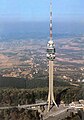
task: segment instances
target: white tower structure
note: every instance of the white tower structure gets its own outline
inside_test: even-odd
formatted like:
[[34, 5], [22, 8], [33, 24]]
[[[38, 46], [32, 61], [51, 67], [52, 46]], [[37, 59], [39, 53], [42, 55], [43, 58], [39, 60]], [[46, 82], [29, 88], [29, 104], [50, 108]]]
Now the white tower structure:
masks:
[[49, 87], [48, 100], [48, 111], [49, 111], [51, 106], [54, 104], [56, 105], [54, 106], [57, 106], [54, 99], [53, 86], [53, 62], [55, 58], [55, 47], [54, 43], [52, 39], [52, 0], [50, 0], [50, 40], [48, 41], [47, 48], [47, 57], [49, 61]]

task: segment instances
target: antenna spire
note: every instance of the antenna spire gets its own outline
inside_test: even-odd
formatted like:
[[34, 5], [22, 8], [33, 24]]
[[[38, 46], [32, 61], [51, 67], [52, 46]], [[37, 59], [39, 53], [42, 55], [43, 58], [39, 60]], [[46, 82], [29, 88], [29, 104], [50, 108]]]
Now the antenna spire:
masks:
[[50, 39], [52, 42], [52, 0], [50, 0]]

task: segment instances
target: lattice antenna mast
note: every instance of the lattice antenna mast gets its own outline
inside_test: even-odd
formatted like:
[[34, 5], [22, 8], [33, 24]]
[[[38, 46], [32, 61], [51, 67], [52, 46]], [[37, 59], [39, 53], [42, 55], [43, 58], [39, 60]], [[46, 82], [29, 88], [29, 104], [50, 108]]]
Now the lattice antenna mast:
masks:
[[50, 39], [52, 42], [52, 0], [50, 2]]

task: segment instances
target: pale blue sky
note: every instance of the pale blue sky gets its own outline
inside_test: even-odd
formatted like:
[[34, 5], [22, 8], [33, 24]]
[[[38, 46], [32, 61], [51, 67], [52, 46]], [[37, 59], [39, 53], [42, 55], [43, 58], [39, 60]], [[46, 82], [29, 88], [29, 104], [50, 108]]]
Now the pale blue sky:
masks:
[[[0, 21], [48, 21], [49, 19], [49, 8], [50, 0], [0, 0]], [[53, 20], [56, 21], [76, 21], [83, 22], [84, 18], [84, 0], [52, 0], [53, 2]]]

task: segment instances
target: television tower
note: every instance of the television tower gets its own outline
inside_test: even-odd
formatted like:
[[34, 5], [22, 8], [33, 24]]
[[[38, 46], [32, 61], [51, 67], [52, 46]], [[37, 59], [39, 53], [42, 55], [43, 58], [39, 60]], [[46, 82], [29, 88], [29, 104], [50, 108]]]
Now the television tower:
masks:
[[57, 106], [54, 98], [53, 87], [53, 62], [55, 59], [55, 45], [52, 39], [52, 0], [50, 0], [50, 40], [48, 41], [47, 48], [47, 57], [49, 61], [49, 87], [48, 100], [48, 111], [49, 111], [51, 106], [52, 106], [54, 103], [57, 108]]

